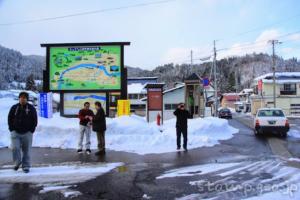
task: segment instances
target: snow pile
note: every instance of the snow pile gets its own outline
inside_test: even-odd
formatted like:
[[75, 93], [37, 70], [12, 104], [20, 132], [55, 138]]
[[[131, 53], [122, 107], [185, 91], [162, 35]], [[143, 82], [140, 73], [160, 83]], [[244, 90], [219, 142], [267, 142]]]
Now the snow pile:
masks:
[[16, 172], [11, 169], [0, 169], [0, 183], [25, 183], [46, 184], [71, 184], [80, 182], [84, 182], [90, 180], [110, 171], [118, 167], [123, 165], [123, 163], [108, 163], [102, 164], [104, 163], [88, 164], [74, 164], [70, 163], [69, 165], [46, 166], [40, 167], [33, 167], [30, 169], [30, 173], [27, 174], [20, 170]]
[[[144, 118], [133, 115], [131, 116], [125, 116], [112, 119], [107, 117], [106, 148], [111, 150], [131, 152], [140, 154], [159, 153], [172, 152], [176, 150], [176, 127], [175, 129], [176, 120], [173, 119], [165, 121], [163, 126], [159, 127], [154, 123], [147, 123]], [[79, 127], [78, 119], [73, 119], [60, 117], [57, 112], [52, 119], [39, 118], [39, 122], [33, 140], [33, 146], [37, 147], [70, 148], [76, 149], [77, 147]], [[206, 146], [211, 146], [218, 144], [218, 140], [225, 140], [230, 138], [239, 131], [229, 125], [227, 120], [210, 117], [204, 119], [200, 118], [192, 119], [188, 120], [188, 148], [191, 149]], [[7, 124], [7, 117], [10, 107], [18, 101], [8, 98], [0, 98], [0, 109], [2, 113], [0, 120], [1, 125], [0, 130], [0, 147], [10, 146], [10, 135]], [[91, 136], [91, 145], [92, 149], [97, 149], [97, 141], [96, 134], [93, 132]]]

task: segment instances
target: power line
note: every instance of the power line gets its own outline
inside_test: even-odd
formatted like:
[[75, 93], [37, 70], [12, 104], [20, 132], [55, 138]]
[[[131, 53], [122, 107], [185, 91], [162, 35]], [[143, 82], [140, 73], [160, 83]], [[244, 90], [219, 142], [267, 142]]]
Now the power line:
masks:
[[223, 38], [225, 39], [219, 39], [221, 40], [232, 39], [236, 39], [238, 37], [245, 35], [249, 33], [255, 32], [269, 27], [271, 26], [278, 25], [297, 17], [300, 17], [300, 13], [299, 13], [295, 15], [294, 15], [277, 22], [266, 25], [261, 26], [251, 29], [247, 31], [236, 34], [231, 37]]
[[101, 13], [118, 10], [122, 10], [132, 8], [149, 6], [150, 5], [154, 5], [167, 3], [175, 1], [178, 1], [176, 0], [159, 0], [161, 1], [157, 1], [146, 3], [135, 4], [127, 6], [122, 6], [113, 8], [109, 8], [91, 11], [75, 13], [73, 14], [63, 15], [54, 17], [50, 17], [42, 18], [38, 19], [24, 20], [13, 22], [4, 23], [0, 23], [0, 26], [7, 26], [14, 25], [27, 24], [45, 21], [49, 21], [62, 19], [80, 16], [89, 15], [94, 14]]
[[[252, 47], [260, 47], [255, 45], [262, 44], [264, 43], [265, 45], [270, 39], [269, 37], [269, 39], [258, 41], [260, 42], [256, 42], [247, 44], [240, 45], [235, 47], [227, 47], [220, 49], [216, 50], [219, 51], [221, 51], [233, 49], [244, 49], [245, 46], [246, 48], [249, 47], [251, 48]], [[293, 35], [299, 33], [300, 33], [300, 31], [297, 31], [289, 33], [281, 35], [280, 35], [272, 39], [277, 39], [282, 38]]]

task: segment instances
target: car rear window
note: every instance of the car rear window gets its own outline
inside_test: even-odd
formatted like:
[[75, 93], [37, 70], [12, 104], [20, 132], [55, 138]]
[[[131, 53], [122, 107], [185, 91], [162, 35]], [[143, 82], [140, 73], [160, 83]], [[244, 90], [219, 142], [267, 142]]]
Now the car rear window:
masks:
[[258, 116], [261, 117], [274, 117], [272, 116], [277, 117], [284, 117], [284, 115], [282, 111], [280, 110], [261, 110], [260, 112], [259, 110]]
[[221, 112], [230, 112], [230, 110], [228, 109], [221, 109], [220, 113]]

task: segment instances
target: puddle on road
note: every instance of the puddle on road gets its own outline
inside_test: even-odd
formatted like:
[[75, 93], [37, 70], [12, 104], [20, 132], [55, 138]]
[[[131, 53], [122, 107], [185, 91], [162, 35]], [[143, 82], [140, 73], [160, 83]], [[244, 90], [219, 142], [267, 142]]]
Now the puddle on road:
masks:
[[117, 166], [117, 171], [120, 173], [124, 173], [128, 171], [128, 167], [126, 166], [119, 166], [118, 168]]

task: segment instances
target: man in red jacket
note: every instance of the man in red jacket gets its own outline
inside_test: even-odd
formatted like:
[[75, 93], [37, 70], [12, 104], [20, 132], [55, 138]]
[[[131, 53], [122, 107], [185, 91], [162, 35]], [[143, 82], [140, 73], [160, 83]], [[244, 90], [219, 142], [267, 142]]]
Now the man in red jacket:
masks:
[[91, 119], [93, 118], [94, 114], [92, 110], [90, 110], [90, 104], [89, 102], [85, 102], [84, 104], [84, 108], [79, 111], [80, 127], [79, 140], [78, 144], [78, 148], [77, 152], [80, 153], [82, 153], [82, 149], [83, 147], [82, 142], [83, 144], [83, 140], [84, 134], [86, 137], [86, 141], [85, 145], [86, 149], [86, 153], [89, 154], [91, 153], [90, 147], [91, 141], [90, 143], [91, 125]]

